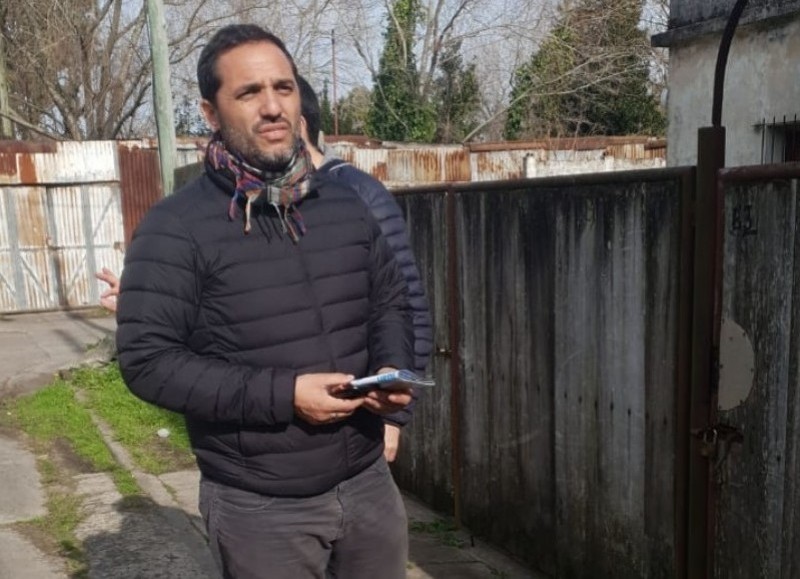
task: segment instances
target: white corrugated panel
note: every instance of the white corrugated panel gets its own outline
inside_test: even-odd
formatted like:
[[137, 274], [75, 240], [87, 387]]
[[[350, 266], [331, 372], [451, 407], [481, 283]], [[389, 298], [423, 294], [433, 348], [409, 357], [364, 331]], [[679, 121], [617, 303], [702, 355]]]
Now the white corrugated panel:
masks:
[[0, 312], [13, 311], [16, 307], [16, 285], [14, 279], [14, 262], [12, 253], [9, 217], [7, 207], [12, 189], [0, 187]]
[[88, 141], [86, 142], [63, 142], [57, 144], [57, 151], [53, 153], [32, 153], [37, 184], [58, 183], [74, 183], [111, 181], [118, 180], [117, 172], [117, 147], [115, 141]]
[[122, 247], [124, 237], [119, 202], [119, 188], [117, 184], [89, 184], [78, 187], [54, 188], [49, 191], [52, 212], [50, 217], [53, 228], [51, 235], [51, 248], [54, 259], [54, 273], [59, 281], [60, 294], [59, 299], [62, 306], [77, 307], [97, 304], [99, 298], [98, 283], [94, 278], [94, 273], [104, 266], [118, 272], [121, 268], [121, 256], [114, 247]]
[[47, 247], [48, 234], [46, 213], [47, 207], [45, 187], [17, 187], [12, 189], [11, 202], [14, 209], [9, 221], [11, 225], [10, 233], [15, 236], [17, 254], [14, 261], [15, 275], [18, 298], [16, 307], [20, 310], [31, 310], [50, 309], [56, 305], [56, 297], [50, 275], [50, 265]]

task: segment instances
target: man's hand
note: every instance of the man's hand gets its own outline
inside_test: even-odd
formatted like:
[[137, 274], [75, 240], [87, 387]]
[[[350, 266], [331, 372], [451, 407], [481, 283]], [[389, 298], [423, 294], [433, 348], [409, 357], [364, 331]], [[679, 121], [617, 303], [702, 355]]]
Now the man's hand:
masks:
[[[406, 407], [412, 400], [412, 388], [408, 387], [406, 388], [391, 390], [374, 390], [367, 393], [363, 399], [365, 408], [377, 414], [382, 415], [394, 413]], [[379, 369], [378, 374], [394, 371], [396, 369], [387, 367]]]
[[391, 463], [395, 460], [399, 446], [400, 434], [401, 429], [397, 426], [387, 423], [383, 426], [385, 430], [384, 435], [384, 456], [387, 462]]
[[116, 312], [117, 308], [117, 298], [119, 294], [119, 289], [120, 283], [118, 277], [110, 270], [104, 267], [100, 272], [95, 273], [96, 278], [108, 284], [109, 288], [102, 293], [100, 297], [100, 302], [103, 307], [112, 312]]
[[294, 402], [295, 413], [303, 420], [314, 425], [329, 424], [346, 419], [357, 409], [365, 403], [365, 398], [346, 399], [337, 397], [337, 393], [342, 391], [354, 376], [338, 373], [303, 374], [296, 378]]

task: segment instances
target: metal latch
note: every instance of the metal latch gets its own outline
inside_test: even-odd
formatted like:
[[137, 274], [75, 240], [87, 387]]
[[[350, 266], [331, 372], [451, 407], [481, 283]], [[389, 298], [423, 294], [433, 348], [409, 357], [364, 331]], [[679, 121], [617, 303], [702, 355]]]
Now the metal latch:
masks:
[[722, 473], [722, 467], [730, 454], [731, 446], [735, 443], [743, 444], [743, 433], [736, 428], [732, 426], [724, 424], [717, 424], [701, 429], [693, 429], [690, 434], [701, 441], [700, 450], [700, 455], [713, 461], [713, 465], [714, 473], [719, 479]]

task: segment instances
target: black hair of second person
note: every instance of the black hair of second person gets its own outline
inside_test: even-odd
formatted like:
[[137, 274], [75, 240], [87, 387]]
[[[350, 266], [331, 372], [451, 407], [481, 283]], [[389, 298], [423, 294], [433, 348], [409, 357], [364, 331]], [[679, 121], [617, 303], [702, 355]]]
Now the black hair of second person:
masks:
[[226, 52], [244, 44], [262, 42], [271, 43], [281, 50], [286, 56], [290, 63], [294, 76], [298, 77], [297, 66], [282, 40], [270, 32], [259, 26], [251, 24], [235, 24], [220, 28], [211, 38], [202, 50], [197, 65], [197, 77], [200, 93], [202, 98], [214, 104], [221, 82], [216, 73], [216, 65], [219, 58]]
[[300, 93], [301, 103], [301, 114], [305, 120], [306, 127], [309, 140], [314, 147], [319, 149], [319, 137], [321, 126], [321, 111], [318, 97], [308, 81], [303, 77], [297, 74], [297, 80]]

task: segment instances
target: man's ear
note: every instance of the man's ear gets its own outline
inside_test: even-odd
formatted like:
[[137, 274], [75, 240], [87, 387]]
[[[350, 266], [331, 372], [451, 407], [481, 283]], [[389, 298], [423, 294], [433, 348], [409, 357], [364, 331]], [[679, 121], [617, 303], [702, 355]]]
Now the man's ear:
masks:
[[306, 144], [310, 143], [308, 132], [307, 123], [305, 117], [301, 115], [300, 118], [300, 126], [301, 136]]
[[207, 123], [214, 132], [218, 131], [220, 125], [215, 105], [206, 99], [201, 99], [200, 106], [203, 115], [205, 118]]

